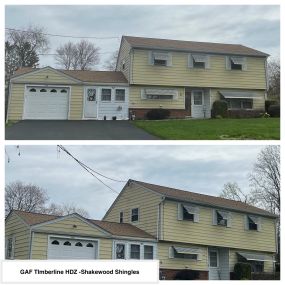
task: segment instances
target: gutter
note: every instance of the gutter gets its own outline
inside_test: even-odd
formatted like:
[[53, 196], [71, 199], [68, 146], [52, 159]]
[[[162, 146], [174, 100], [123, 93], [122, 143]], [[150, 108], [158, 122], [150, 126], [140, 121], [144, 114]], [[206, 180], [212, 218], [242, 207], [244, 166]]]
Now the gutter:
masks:
[[166, 197], [164, 196], [163, 196], [159, 204], [158, 205], [157, 221], [157, 240], [158, 242], [161, 236], [162, 236], [161, 233], [161, 216], [162, 218], [161, 211], [161, 206], [163, 203]]

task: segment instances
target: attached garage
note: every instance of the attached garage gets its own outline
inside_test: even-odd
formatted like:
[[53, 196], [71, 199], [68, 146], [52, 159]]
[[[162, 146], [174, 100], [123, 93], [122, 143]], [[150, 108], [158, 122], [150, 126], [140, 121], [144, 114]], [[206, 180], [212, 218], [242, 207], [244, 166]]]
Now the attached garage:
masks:
[[24, 108], [23, 119], [52, 119], [63, 120], [68, 119], [69, 105], [69, 88], [63, 87], [54, 87], [32, 86], [26, 86], [24, 98]]
[[50, 237], [48, 247], [48, 256], [47, 254], [48, 259], [96, 259], [97, 257], [98, 246], [98, 242], [93, 240], [76, 239], [72, 238], [58, 237]]

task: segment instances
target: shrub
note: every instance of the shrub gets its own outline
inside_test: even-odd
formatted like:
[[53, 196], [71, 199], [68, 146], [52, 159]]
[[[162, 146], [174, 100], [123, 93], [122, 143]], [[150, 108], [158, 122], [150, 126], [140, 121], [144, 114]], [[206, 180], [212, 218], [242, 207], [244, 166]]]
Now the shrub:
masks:
[[257, 110], [259, 109], [252, 110], [238, 109], [234, 110], [228, 110], [228, 117], [231, 118], [256, 118], [261, 117], [264, 113], [265, 112], [261, 109]]
[[266, 100], [265, 103], [265, 110], [268, 114], [268, 110], [271, 105], [276, 105], [279, 103], [277, 101], [273, 100]]
[[272, 273], [266, 273], [262, 272], [264, 273], [252, 273], [252, 280], [276, 280], [274, 279], [278, 280], [278, 276], [276, 276]]
[[251, 280], [251, 265], [249, 263], [245, 263], [240, 262], [236, 263], [234, 267], [234, 271], [235, 279], [238, 280]]
[[153, 109], [149, 111], [146, 114], [147, 119], [152, 120], [162, 120], [168, 118], [170, 115], [170, 111], [166, 109]]
[[228, 116], [228, 106], [226, 101], [222, 100], [218, 100], [214, 102], [212, 108], [212, 117], [215, 118], [219, 116], [224, 118]]
[[184, 269], [186, 270], [182, 270], [178, 272], [177, 273], [174, 278], [174, 280], [195, 280], [199, 278], [199, 275], [197, 271], [192, 270], [188, 270]]
[[280, 117], [280, 105], [270, 105], [268, 109], [268, 113], [269, 113], [271, 117]]

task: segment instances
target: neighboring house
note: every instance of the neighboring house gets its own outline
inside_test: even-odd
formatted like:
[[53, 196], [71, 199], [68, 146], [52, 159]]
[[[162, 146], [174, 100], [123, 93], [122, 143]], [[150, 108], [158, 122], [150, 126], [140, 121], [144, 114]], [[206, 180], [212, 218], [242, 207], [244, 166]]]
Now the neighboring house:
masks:
[[[160, 259], [161, 276], [166, 279], [173, 279], [176, 273], [185, 269], [197, 270], [200, 279], [220, 280], [229, 279], [235, 264], [239, 261], [245, 261], [251, 263], [253, 272], [274, 273], [274, 258], [276, 251], [276, 216], [264, 210], [240, 202], [161, 186], [137, 181], [129, 180], [101, 221], [86, 219], [76, 214], [60, 217], [16, 211], [12, 211], [6, 219], [6, 258], [25, 259], [72, 259], [95, 258], [108, 259]], [[87, 249], [89, 242], [93, 245], [92, 249]]]
[[227, 100], [230, 110], [257, 111], [264, 112], [267, 84], [266, 67], [268, 54], [241, 45], [195, 42], [122, 36], [122, 38], [115, 72], [58, 70], [48, 67], [40, 69], [21, 68], [11, 79], [11, 87], [7, 120], [36, 119], [68, 119], [72, 120], [91, 119], [128, 119], [132, 113], [137, 118], [144, 118], [146, 113], [152, 109], [161, 108], [170, 110], [171, 117], [182, 118], [188, 117], [197, 118], [210, 118], [213, 101], [221, 99]]

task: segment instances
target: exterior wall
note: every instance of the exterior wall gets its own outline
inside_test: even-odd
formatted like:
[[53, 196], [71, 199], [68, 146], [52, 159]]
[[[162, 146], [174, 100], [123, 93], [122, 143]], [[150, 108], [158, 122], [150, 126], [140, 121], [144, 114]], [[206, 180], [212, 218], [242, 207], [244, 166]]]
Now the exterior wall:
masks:
[[[185, 110], [172, 109], [168, 109], [170, 112], [170, 118], [184, 119], [186, 117], [191, 115], [189, 111]], [[151, 108], [146, 109], [136, 108], [131, 108], [129, 109], [130, 113], [135, 114], [135, 119], [146, 119], [146, 116], [147, 112], [151, 110]]]
[[192, 69], [188, 68], [188, 53], [182, 52], [172, 52], [172, 66], [167, 67], [155, 66], [149, 64], [149, 51], [147, 50], [134, 49], [132, 77], [132, 84], [151, 85], [178, 86], [184, 86], [228, 88], [255, 89], [259, 89], [266, 90], [265, 62], [266, 58], [247, 57], [247, 71], [233, 70], [226, 70], [226, 65], [225, 56], [221, 55], [210, 55], [210, 69]]
[[113, 241], [112, 239], [105, 239], [101, 238], [99, 241], [99, 259], [112, 259], [112, 255]]
[[177, 220], [177, 203], [172, 201], [165, 201], [163, 208], [163, 227], [162, 232], [163, 240], [179, 242], [187, 242], [195, 244], [204, 245], [246, 249], [251, 250], [262, 251], [265, 249], [270, 252], [276, 252], [275, 237], [275, 223], [274, 219], [262, 217], [262, 226], [261, 231], [248, 231], [244, 229], [244, 214], [235, 212], [231, 212], [232, 216], [232, 227], [221, 227], [212, 225], [212, 208], [200, 207], [199, 223], [195, 223], [188, 221], [183, 221]]
[[129, 91], [129, 107], [130, 109], [137, 108], [144, 108], [151, 109], [155, 108], [172, 109], [185, 109], [185, 89], [181, 87], [176, 87], [176, 85], [170, 86], [174, 89], [177, 89], [179, 94], [178, 95], [178, 99], [176, 100], [153, 100], [141, 99], [141, 89], [148, 88], [154, 89], [155, 88], [161, 89], [165, 88], [169, 88], [169, 85], [165, 84], [167, 85], [156, 86], [146, 85], [145, 86], [141, 85], [131, 85]]
[[[256, 110], [264, 110], [265, 108], [265, 90], [242, 90], [245, 91], [251, 91], [259, 95], [261, 97], [257, 98], [253, 98], [253, 109]], [[219, 91], [221, 91], [221, 89], [217, 89], [213, 88], [215, 89], [211, 89], [211, 108], [214, 101], [222, 99], [221, 98], [221, 94], [220, 96]], [[237, 91], [239, 90], [233, 89], [230, 90], [233, 91]]]
[[[145, 231], [154, 236], [157, 236], [157, 225], [158, 209], [158, 205], [161, 200], [161, 196], [143, 188], [143, 187], [132, 184], [123, 190], [109, 210], [103, 219], [106, 221], [119, 222], [119, 214], [122, 210], [124, 214], [124, 223], [130, 223]], [[139, 207], [139, 221], [132, 223], [130, 218], [131, 214], [131, 209]]]
[[8, 104], [8, 120], [15, 121], [22, 120], [23, 112], [24, 96], [25, 88], [25, 84], [21, 84], [13, 83], [11, 85], [10, 96]]
[[[124, 75], [129, 82], [130, 78], [130, 50], [131, 48], [129, 44], [126, 40], [122, 39], [121, 48], [120, 46], [120, 51], [118, 59], [118, 64], [116, 70], [116, 71], [120, 71], [123, 72]], [[125, 61], [125, 69], [122, 68], [122, 62]]]
[[5, 228], [5, 239], [6, 239], [13, 236], [15, 237], [14, 250], [14, 259], [28, 259], [29, 257], [29, 246], [30, 234], [29, 227], [14, 213], [12, 213], [8, 218], [6, 221]]
[[81, 120], [83, 116], [83, 109], [84, 91], [84, 87], [79, 85], [75, 85], [71, 87], [70, 102], [70, 106], [69, 119], [72, 120]]
[[[162, 241], [158, 243], [158, 257], [160, 261], [160, 268], [165, 269], [178, 269], [180, 270], [187, 269], [203, 271], [207, 271], [208, 270], [207, 251], [207, 246], [199, 246], [199, 247], [201, 251], [201, 260], [191, 260], [175, 258], [169, 258], [169, 248], [172, 246], [186, 247], [190, 247], [194, 245], [192, 244], [181, 243], [165, 242]], [[197, 245], [194, 246], [197, 247]]]

